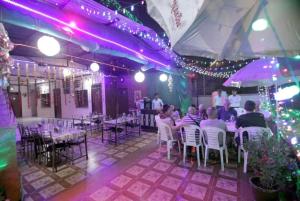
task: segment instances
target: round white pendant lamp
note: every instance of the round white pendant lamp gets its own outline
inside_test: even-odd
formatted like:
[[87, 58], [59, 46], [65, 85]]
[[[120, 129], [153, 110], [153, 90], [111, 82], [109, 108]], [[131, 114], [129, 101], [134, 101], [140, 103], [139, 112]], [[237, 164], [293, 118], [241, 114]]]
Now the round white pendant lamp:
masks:
[[60, 45], [58, 41], [53, 37], [47, 36], [43, 36], [39, 38], [37, 42], [37, 46], [40, 52], [49, 57], [57, 55], [60, 51]]
[[140, 71], [136, 73], [134, 77], [136, 82], [140, 83], [144, 81], [145, 79], [145, 74]]

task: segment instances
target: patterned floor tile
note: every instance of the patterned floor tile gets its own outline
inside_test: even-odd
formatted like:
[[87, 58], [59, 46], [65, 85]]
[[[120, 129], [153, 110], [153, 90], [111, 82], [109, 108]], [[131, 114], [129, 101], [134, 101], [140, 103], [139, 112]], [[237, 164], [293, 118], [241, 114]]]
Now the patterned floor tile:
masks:
[[68, 168], [61, 170], [56, 173], [55, 174], [60, 177], [63, 178], [61, 177], [65, 177], [70, 175], [74, 173], [75, 171], [73, 168], [69, 167]]
[[167, 172], [171, 166], [172, 165], [164, 162], [158, 162], [153, 168], [160, 171], [165, 172]]
[[110, 182], [112, 184], [117, 187], [122, 188], [126, 185], [131, 181], [132, 181], [132, 178], [129, 177], [124, 175], [121, 175], [117, 177]]
[[110, 149], [104, 152], [106, 154], [112, 155], [118, 152], [118, 150], [114, 149]]
[[147, 200], [150, 201], [168, 201], [172, 200], [173, 195], [172, 194], [159, 189], [156, 189], [148, 198]]
[[46, 176], [48, 177], [44, 177], [35, 181], [31, 183], [31, 186], [36, 190], [46, 186], [47, 185], [55, 181], [53, 180], [55, 179], [51, 179], [53, 178]]
[[160, 159], [162, 157], [160, 153], [156, 152], [154, 152], [150, 154], [147, 156], [154, 159]]
[[120, 152], [114, 155], [114, 156], [118, 158], [123, 158], [127, 156], [129, 154], [125, 152]]
[[141, 174], [141, 173], [146, 169], [142, 167], [137, 165], [135, 165], [133, 166], [126, 171], [126, 173], [127, 173], [133, 176], [137, 176]]
[[192, 181], [199, 183], [207, 184], [207, 186], [210, 182], [212, 176], [208, 174], [199, 172], [195, 172], [192, 177], [191, 180]]
[[237, 192], [237, 181], [227, 179], [223, 178], [218, 178], [216, 185], [216, 187], [226, 190], [234, 192]]
[[124, 150], [131, 153], [137, 151], [139, 149], [136, 147], [130, 147]]
[[171, 174], [178, 176], [182, 178], [184, 178], [188, 175], [189, 171], [188, 169], [179, 167], [174, 167], [172, 171], [171, 170]]
[[77, 173], [65, 179], [65, 181], [72, 185], [76, 184], [86, 178], [86, 176], [80, 173]]
[[129, 192], [133, 194], [138, 197], [142, 197], [150, 188], [150, 185], [146, 184], [142, 182], [139, 181], [135, 183], [130, 186], [127, 190]]
[[134, 145], [135, 146], [141, 148], [147, 145], [148, 144], [142, 143], [141, 142]]
[[39, 169], [35, 166], [31, 166], [31, 167], [26, 166], [26, 168], [21, 169], [21, 175], [25, 175], [33, 172], [38, 170]]
[[184, 195], [186, 195], [194, 198], [203, 200], [207, 191], [207, 188], [202, 186], [190, 183], [186, 186], [186, 187], [184, 191]]
[[28, 182], [30, 182], [39, 178], [46, 175], [45, 172], [41, 171], [37, 171], [39, 172], [35, 172], [27, 175], [23, 177], [25, 178], [24, 179]]
[[156, 161], [148, 158], [146, 158], [141, 160], [137, 163], [146, 167], [149, 167]]
[[167, 176], [161, 183], [161, 185], [169, 189], [177, 191], [180, 186], [182, 182], [182, 181], [183, 180], [179, 179], [169, 176]]
[[237, 201], [237, 197], [232, 195], [226, 194], [218, 191], [214, 191], [213, 196], [213, 197], [212, 201]]
[[219, 175], [220, 175], [232, 178], [237, 179], [237, 170], [231, 169], [229, 169], [225, 168], [224, 171], [220, 170], [219, 171]]
[[45, 199], [49, 198], [60, 192], [64, 190], [65, 188], [59, 184], [55, 184], [53, 185], [48, 187], [40, 191], [39, 194]]
[[35, 201], [29, 196], [27, 197], [25, 197], [24, 201]]
[[199, 166], [201, 167], [197, 168], [197, 170], [204, 171], [205, 172], [212, 173], [214, 170], [214, 166], [209, 166], [205, 167], [203, 166]]
[[161, 178], [162, 174], [158, 172], [150, 170], [151, 171], [146, 172], [142, 177], [144, 179], [150, 182], [155, 183]]
[[133, 201], [133, 200], [129, 198], [124, 195], [122, 195], [118, 196], [115, 200], [114, 198], [114, 201]]
[[101, 188], [92, 194], [90, 195], [90, 199], [91, 198], [96, 201], [105, 201], [112, 197], [116, 192], [116, 191], [108, 187], [105, 186]]
[[117, 160], [113, 158], [109, 158], [102, 160], [101, 163], [107, 166], [109, 166], [115, 163], [116, 161], [117, 163]]

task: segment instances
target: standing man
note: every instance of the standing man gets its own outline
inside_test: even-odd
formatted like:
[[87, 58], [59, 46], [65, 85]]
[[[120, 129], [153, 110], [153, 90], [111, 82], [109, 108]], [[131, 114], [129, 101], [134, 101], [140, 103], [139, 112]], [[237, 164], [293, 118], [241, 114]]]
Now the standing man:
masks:
[[223, 107], [223, 100], [222, 91], [220, 88], [217, 92], [217, 93], [213, 98], [214, 105], [217, 109], [218, 110]]
[[241, 96], [237, 94], [237, 90], [235, 89], [232, 90], [232, 95], [230, 95], [228, 99], [229, 99], [230, 105], [232, 108], [240, 108], [241, 102]]
[[155, 96], [153, 100], [152, 101], [152, 110], [156, 110], [159, 111], [161, 110], [163, 106], [163, 102], [162, 101], [159, 97], [158, 93], [155, 93], [154, 96]]

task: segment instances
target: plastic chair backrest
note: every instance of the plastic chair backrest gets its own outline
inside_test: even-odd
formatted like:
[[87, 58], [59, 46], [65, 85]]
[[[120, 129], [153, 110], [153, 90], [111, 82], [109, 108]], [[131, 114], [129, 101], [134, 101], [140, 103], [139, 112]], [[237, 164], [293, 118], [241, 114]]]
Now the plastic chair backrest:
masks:
[[160, 121], [159, 120], [158, 126], [158, 130], [160, 134], [160, 139], [163, 141], [173, 140], [172, 130], [170, 126], [167, 124]]
[[239, 130], [240, 145], [243, 146], [243, 139], [244, 141], [243, 134], [245, 132], [247, 132], [248, 137], [249, 141], [260, 141], [261, 137], [265, 134], [269, 136], [273, 134], [269, 128], [259, 127], [246, 127]]
[[[206, 127], [202, 128], [203, 132], [204, 142], [209, 148], [213, 148], [218, 149], [225, 146], [226, 144], [226, 132], [222, 129], [215, 127]], [[221, 135], [221, 138], [219, 142], [219, 139], [219, 135]]]
[[187, 144], [188, 145], [202, 145], [202, 140], [203, 132], [201, 128], [199, 126], [195, 125], [186, 125], [181, 128], [181, 135], [183, 143]]

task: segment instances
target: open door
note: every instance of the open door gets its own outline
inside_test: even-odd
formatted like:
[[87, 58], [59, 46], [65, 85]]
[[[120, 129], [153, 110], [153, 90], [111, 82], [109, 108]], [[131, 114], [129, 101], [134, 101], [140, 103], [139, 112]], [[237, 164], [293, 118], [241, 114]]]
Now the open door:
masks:
[[61, 89], [59, 88], [55, 88], [57, 89], [53, 89], [54, 99], [54, 108], [55, 118], [62, 118], [62, 114], [61, 101]]

